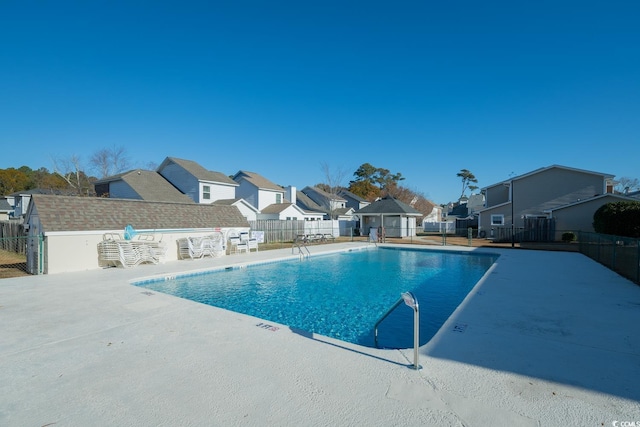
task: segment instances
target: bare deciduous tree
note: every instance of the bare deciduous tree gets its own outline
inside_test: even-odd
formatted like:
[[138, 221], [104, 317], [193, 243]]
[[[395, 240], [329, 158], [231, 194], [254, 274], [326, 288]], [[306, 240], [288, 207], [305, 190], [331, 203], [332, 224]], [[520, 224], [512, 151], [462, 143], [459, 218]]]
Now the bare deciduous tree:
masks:
[[625, 194], [640, 189], [640, 183], [637, 178], [621, 177], [616, 183], [615, 189], [619, 192]]
[[337, 206], [333, 199], [338, 199], [338, 194], [343, 187], [343, 183], [347, 174], [342, 168], [332, 169], [329, 164], [325, 162], [321, 162], [321, 169], [324, 175], [325, 182], [322, 189], [330, 195], [332, 200], [329, 200], [329, 210], [331, 219], [335, 219]]
[[83, 170], [80, 157], [76, 155], [73, 155], [66, 159], [53, 159], [53, 167], [54, 173], [61, 177], [68, 185], [71, 190], [77, 195], [85, 196], [93, 193], [92, 184], [90, 179]]
[[97, 175], [103, 178], [123, 172], [129, 168], [129, 161], [125, 146], [116, 147], [114, 146], [110, 148], [104, 148], [97, 151], [91, 156], [90, 161], [91, 166], [97, 173]]

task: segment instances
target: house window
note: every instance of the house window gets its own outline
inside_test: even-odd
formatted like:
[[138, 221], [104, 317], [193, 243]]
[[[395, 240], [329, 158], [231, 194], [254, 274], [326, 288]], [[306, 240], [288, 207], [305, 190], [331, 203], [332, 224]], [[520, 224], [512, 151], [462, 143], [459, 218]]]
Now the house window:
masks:
[[210, 200], [211, 196], [211, 191], [210, 186], [206, 185], [204, 186], [203, 187], [203, 199], [206, 200]]
[[491, 225], [497, 226], [501, 226], [504, 225], [504, 215], [502, 214], [498, 214], [500, 215], [491, 215]]
[[282, 203], [282, 195], [279, 193], [277, 193], [276, 196], [276, 203], [278, 204]]

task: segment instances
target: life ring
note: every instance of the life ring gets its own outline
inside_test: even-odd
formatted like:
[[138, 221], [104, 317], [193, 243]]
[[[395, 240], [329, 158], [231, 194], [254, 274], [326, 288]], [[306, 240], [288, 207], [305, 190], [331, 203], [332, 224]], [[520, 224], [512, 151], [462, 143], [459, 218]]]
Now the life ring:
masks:
[[481, 230], [479, 233], [479, 237], [482, 238], [486, 238], [486, 232], [485, 230]]

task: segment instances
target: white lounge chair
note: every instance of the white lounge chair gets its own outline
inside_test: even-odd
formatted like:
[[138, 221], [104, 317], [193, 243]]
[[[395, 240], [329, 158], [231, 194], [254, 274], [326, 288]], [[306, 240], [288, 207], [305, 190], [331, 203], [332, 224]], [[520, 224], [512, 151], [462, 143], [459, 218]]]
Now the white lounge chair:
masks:
[[205, 243], [203, 238], [198, 238], [188, 237], [187, 241], [189, 249], [189, 254], [192, 259], [197, 258], [202, 258], [204, 255]]

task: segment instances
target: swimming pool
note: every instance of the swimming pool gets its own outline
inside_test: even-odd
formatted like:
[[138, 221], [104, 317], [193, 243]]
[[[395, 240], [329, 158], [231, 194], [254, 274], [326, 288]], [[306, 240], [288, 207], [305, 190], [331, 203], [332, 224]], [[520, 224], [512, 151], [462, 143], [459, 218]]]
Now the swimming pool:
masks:
[[[313, 257], [307, 261], [285, 261], [223, 270], [187, 277], [135, 284], [142, 287], [249, 315], [304, 331], [327, 336], [369, 347], [374, 347], [374, 324], [399, 299], [402, 292], [412, 291], [420, 305], [420, 345], [427, 343], [497, 258], [496, 254], [389, 248], [382, 248], [353, 251]], [[402, 304], [378, 328], [379, 346], [391, 348], [413, 347], [413, 311]]]

